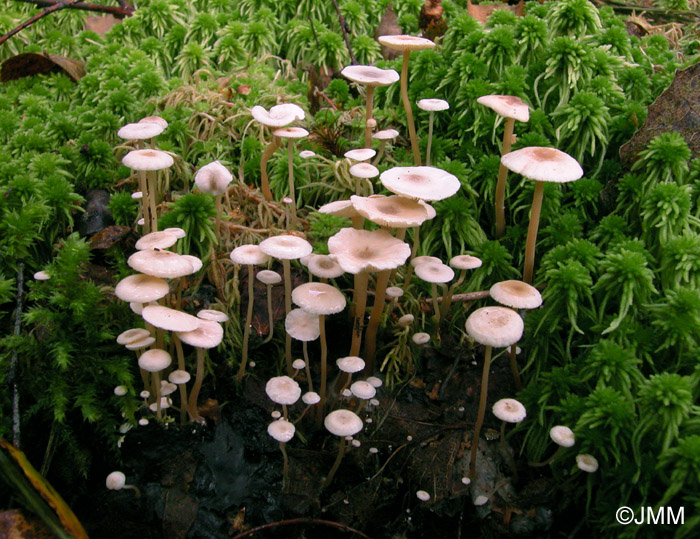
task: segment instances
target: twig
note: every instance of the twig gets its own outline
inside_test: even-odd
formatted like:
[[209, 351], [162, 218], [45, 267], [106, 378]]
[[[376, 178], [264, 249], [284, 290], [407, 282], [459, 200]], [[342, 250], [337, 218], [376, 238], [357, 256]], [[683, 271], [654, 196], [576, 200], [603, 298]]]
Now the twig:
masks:
[[302, 524], [315, 524], [333, 527], [343, 531], [355, 534], [365, 539], [369, 539], [371, 538], [362, 532], [344, 524], [330, 521], [310, 518], [298, 518], [265, 524], [248, 530], [238, 534], [232, 539], [239, 539], [245, 537], [262, 530], [289, 525]]
[[[128, 2], [120, 1], [118, 6], [107, 6], [99, 4], [85, 3], [80, 1], [68, 6], [71, 9], [111, 14], [117, 18], [121, 19], [133, 15], [135, 8]], [[21, 2], [33, 4], [39, 7], [47, 7], [62, 3], [62, 0], [16, 0]]]
[[[13, 445], [20, 450], [20, 426], [19, 403], [19, 391], [16, 379], [17, 352], [16, 347], [12, 350], [10, 366], [7, 381], [12, 384], [13, 392], [12, 416], [13, 434]], [[17, 278], [17, 290], [16, 305], [14, 327], [14, 336], [18, 338], [20, 334], [23, 299], [23, 273], [24, 265], [21, 261], [18, 265]]]
[[333, 0], [333, 3], [338, 16], [344, 40], [350, 56], [352, 64], [357, 64], [357, 61], [353, 53], [349, 39], [348, 34], [348, 27], [346, 22], [340, 10], [337, 0]]
[[0, 37], [0, 46], [11, 37], [15, 35], [24, 29], [30, 26], [42, 18], [54, 12], [68, 7], [79, 2], [79, 0], [64, 0], [52, 4], [51, 6], [36, 14], [5, 34]]

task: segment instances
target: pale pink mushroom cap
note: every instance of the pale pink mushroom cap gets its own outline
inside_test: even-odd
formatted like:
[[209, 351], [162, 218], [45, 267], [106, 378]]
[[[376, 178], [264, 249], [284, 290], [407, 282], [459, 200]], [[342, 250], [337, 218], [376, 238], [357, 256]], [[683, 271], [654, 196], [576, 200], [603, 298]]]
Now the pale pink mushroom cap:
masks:
[[356, 161], [366, 161], [370, 159], [376, 155], [376, 150], [369, 148], [364, 148], [360, 149], [356, 149], [350, 150], [344, 153], [344, 156], [349, 159]]
[[430, 201], [441, 200], [454, 195], [461, 188], [461, 183], [457, 177], [439, 168], [426, 166], [418, 167], [395, 167], [387, 170], [380, 175], [380, 179], [385, 188], [394, 193], [405, 197]]
[[173, 278], [180, 277], [193, 273], [194, 269], [192, 263], [182, 256], [169, 251], [143, 250], [133, 254], [128, 258], [127, 263], [131, 268], [142, 273], [162, 278]]
[[191, 379], [191, 375], [187, 371], [183, 370], [173, 370], [168, 376], [168, 380], [172, 383], [177, 385], [184, 384], [188, 383]]
[[350, 387], [352, 394], [356, 397], [364, 400], [368, 400], [374, 398], [376, 394], [376, 389], [373, 385], [366, 381], [355, 381]]
[[181, 311], [158, 305], [149, 305], [143, 309], [142, 316], [145, 321], [156, 327], [170, 331], [181, 332], [188, 332], [197, 329], [204, 321]]
[[514, 280], [509, 280], [494, 284], [489, 291], [490, 296], [499, 303], [515, 309], [533, 309], [539, 307], [542, 303], [542, 298], [540, 292], [534, 287], [522, 281]]
[[505, 398], [497, 401], [493, 406], [492, 411], [497, 418], [503, 421], [513, 423], [518, 423], [524, 420], [526, 416], [526, 409], [520, 402], [515, 399], [509, 398]]
[[289, 125], [295, 121], [304, 119], [305, 115], [304, 111], [298, 105], [290, 104], [274, 105], [269, 111], [260, 106], [254, 106], [251, 110], [251, 114], [255, 120], [264, 125], [271, 127], [283, 127]]
[[305, 129], [300, 127], [285, 127], [275, 130], [272, 134], [278, 137], [289, 139], [303, 138], [308, 136], [309, 132]]
[[140, 123], [133, 123], [127, 124], [120, 128], [117, 133], [120, 138], [128, 140], [136, 140], [149, 139], [163, 133], [164, 128], [155, 123]]
[[160, 249], [167, 249], [176, 243], [178, 238], [175, 235], [165, 231], [155, 231], [157, 232], [152, 232], [143, 236], [137, 240], [135, 247], [137, 250]]
[[456, 269], [463, 270], [475, 269], [482, 266], [482, 260], [476, 257], [469, 255], [457, 255], [450, 259], [449, 264], [452, 267]]
[[123, 332], [118, 336], [116, 340], [118, 344], [123, 345], [129, 344], [150, 336], [150, 332], [148, 330], [141, 328], [133, 328]]
[[123, 346], [129, 350], [137, 350], [144, 349], [150, 346], [155, 343], [156, 339], [151, 336], [146, 336], [141, 339], [128, 343]]
[[394, 50], [405, 51], [414, 51], [434, 48], [437, 45], [432, 41], [428, 39], [409, 35], [386, 35], [378, 37], [378, 40], [380, 44]]
[[312, 253], [312, 247], [309, 242], [297, 236], [285, 234], [265, 239], [260, 244], [260, 249], [269, 256], [279, 259], [297, 259]]
[[187, 235], [186, 234], [185, 230], [179, 227], [170, 227], [163, 230], [163, 232], [166, 232], [175, 235], [177, 239], [183, 238]]
[[341, 75], [350, 80], [359, 84], [367, 86], [386, 86], [398, 81], [400, 77], [396, 71], [391, 69], [382, 69], [374, 66], [364, 65], [353, 65], [345, 67], [341, 72]]
[[163, 130], [167, 129], [168, 125], [169, 125], [167, 121], [163, 118], [159, 116], [148, 116], [141, 119], [138, 123], [151, 123], [159, 125]]
[[328, 239], [328, 248], [331, 257], [335, 259], [346, 272], [356, 274], [362, 271], [380, 271], [394, 269], [404, 264], [410, 255], [410, 246], [404, 242], [395, 238], [390, 234], [382, 230], [371, 231], [359, 230], [352, 228], [344, 228]]
[[173, 165], [173, 158], [167, 153], [159, 150], [151, 149], [146, 149], [142, 150], [133, 150], [126, 154], [122, 160], [123, 164], [132, 170], [147, 171], [159, 170], [168, 168]]
[[304, 342], [309, 342], [318, 339], [320, 335], [320, 331], [319, 316], [308, 312], [302, 309], [298, 308], [292, 310], [286, 315], [285, 322], [285, 330], [293, 339]]
[[213, 348], [219, 345], [223, 338], [223, 328], [218, 322], [209, 320], [198, 319], [199, 325], [195, 330], [181, 332], [177, 332], [178, 337], [181, 341], [194, 347], [205, 349]]
[[580, 454], [576, 456], [577, 467], [583, 471], [590, 473], [593, 473], [597, 471], [599, 467], [599, 464], [596, 458], [589, 454]]
[[168, 367], [172, 361], [170, 354], [164, 350], [158, 349], [153, 349], [145, 352], [139, 357], [138, 362], [139, 367], [149, 372], [158, 372]]
[[353, 373], [358, 372], [364, 369], [365, 365], [365, 361], [361, 358], [356, 356], [347, 356], [336, 360], [336, 364], [341, 371], [348, 373]]
[[261, 250], [260, 246], [252, 244], [247, 244], [238, 247], [233, 250], [230, 255], [230, 259], [235, 263], [242, 265], [260, 265], [265, 264], [269, 261], [270, 257]]
[[572, 447], [575, 443], [575, 436], [573, 432], [569, 427], [565, 426], [558, 425], [551, 428], [550, 431], [550, 438], [558, 445], [565, 447]]
[[446, 283], [454, 278], [454, 271], [448, 266], [442, 263], [426, 262], [415, 266], [415, 272], [418, 277], [426, 282], [435, 283]]
[[256, 275], [256, 279], [266, 285], [274, 285], [278, 284], [282, 282], [282, 278], [280, 274], [274, 271], [270, 270], [260, 270]]
[[227, 314], [217, 310], [209, 309], [204, 309], [197, 312], [196, 316], [203, 320], [213, 321], [222, 323], [226, 322], [230, 319]]
[[372, 138], [379, 140], [392, 140], [399, 136], [399, 132], [394, 129], [387, 129], [378, 131], [372, 135]]
[[510, 170], [530, 179], [547, 182], [564, 183], [577, 180], [583, 176], [583, 170], [575, 159], [564, 152], [553, 148], [541, 147], [527, 147], [506, 154], [501, 159], [501, 163]]
[[169, 293], [169, 286], [167, 282], [160, 278], [142, 274], [135, 274], [127, 277], [123, 279], [116, 285], [114, 293], [120, 299], [127, 302], [146, 303], [157, 300], [165, 296]]
[[417, 106], [421, 109], [425, 111], [432, 111], [432, 112], [445, 110], [449, 109], [449, 104], [446, 100], [438, 99], [431, 98], [429, 99], [422, 99], [417, 102]]
[[515, 119], [522, 122], [529, 122], [529, 107], [518, 96], [494, 95], [486, 95], [478, 98], [477, 102], [492, 109], [498, 114], [503, 117]]
[[274, 377], [268, 380], [265, 390], [269, 398], [275, 403], [285, 405], [291, 405], [298, 401], [301, 395], [301, 389], [298, 383], [288, 376], [280, 376], [278, 377]]
[[359, 416], [349, 410], [339, 409], [328, 414], [324, 420], [324, 425], [328, 431], [337, 436], [352, 436], [361, 431], [363, 427], [363, 423]]
[[323, 283], [312, 282], [300, 285], [292, 290], [292, 301], [304, 310], [317, 315], [328, 315], [340, 312], [346, 307], [346, 300], [342, 293], [334, 287]]
[[467, 333], [477, 342], [483, 345], [495, 347], [507, 347], [517, 342], [522, 336], [524, 325], [521, 317], [511, 309], [503, 307], [483, 307], [473, 312], [468, 318], [465, 325]]
[[310, 273], [316, 277], [329, 279], [341, 276], [344, 272], [343, 270], [337, 262], [327, 255], [313, 255], [308, 261], [307, 266]]
[[360, 215], [381, 226], [390, 227], [406, 228], [418, 226], [428, 219], [428, 213], [423, 205], [413, 200], [395, 195], [389, 196], [380, 195], [371, 197], [363, 197], [352, 195], [351, 200], [357, 211]]
[[328, 203], [320, 207], [317, 212], [332, 215], [340, 217], [351, 218], [355, 217], [359, 215], [356, 210], [353, 204], [350, 200], [341, 200]]
[[233, 178], [228, 169], [217, 160], [200, 168], [195, 175], [195, 183], [201, 192], [217, 196], [223, 195], [226, 191]]
[[295, 428], [294, 424], [283, 419], [279, 419], [269, 424], [267, 430], [269, 435], [277, 441], [281, 443], [288, 443], [294, 436], [295, 432]]

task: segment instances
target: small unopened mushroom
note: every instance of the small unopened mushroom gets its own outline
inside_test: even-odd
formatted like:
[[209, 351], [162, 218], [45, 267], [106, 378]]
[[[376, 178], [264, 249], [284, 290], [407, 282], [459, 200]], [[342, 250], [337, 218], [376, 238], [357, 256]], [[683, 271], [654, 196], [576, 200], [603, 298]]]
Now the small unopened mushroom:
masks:
[[201, 192], [210, 194], [215, 197], [217, 212], [215, 224], [215, 230], [218, 236], [221, 232], [221, 220], [223, 212], [222, 198], [233, 178], [231, 172], [217, 160], [201, 167], [195, 175], [195, 183]]
[[595, 457], [589, 454], [580, 454], [576, 456], [577, 467], [583, 471], [590, 473], [593, 473], [597, 471], [599, 467], [599, 463]]
[[560, 425], [550, 428], [550, 437], [554, 443], [558, 445], [557, 450], [548, 458], [544, 461], [536, 463], [530, 461], [529, 465], [533, 467], [540, 467], [548, 465], [558, 457], [564, 449], [575, 445], [575, 436], [573, 432], [569, 427]]
[[126, 478], [124, 473], [120, 471], [114, 471], [109, 474], [106, 479], [106, 487], [111, 490], [115, 490], [130, 489], [134, 490], [134, 493], [136, 498], [140, 497], [140, 492], [138, 488], [132, 485], [126, 485]]
[[419, 108], [429, 112], [429, 125], [428, 140], [426, 152], [426, 165], [430, 167], [431, 148], [434, 119], [434, 114], [435, 112], [449, 109], [449, 104], [447, 101], [440, 99], [420, 99], [417, 104]]
[[419, 490], [417, 491], [416, 492], [416, 497], [421, 501], [428, 502], [431, 498], [430, 494], [427, 491], [423, 490]]

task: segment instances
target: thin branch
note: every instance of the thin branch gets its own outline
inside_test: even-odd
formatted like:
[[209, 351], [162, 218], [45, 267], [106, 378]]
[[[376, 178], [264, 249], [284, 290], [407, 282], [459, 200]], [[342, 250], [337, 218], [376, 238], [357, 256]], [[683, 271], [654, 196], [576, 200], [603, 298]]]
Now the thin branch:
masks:
[[[19, 396], [19, 390], [16, 378], [17, 360], [17, 351], [15, 346], [12, 352], [8, 376], [7, 381], [12, 385], [13, 395], [12, 414], [13, 444], [16, 448], [20, 449], [20, 431]], [[17, 288], [16, 305], [13, 336], [19, 337], [21, 328], [21, 322], [23, 302], [23, 275], [24, 265], [21, 261], [18, 265], [17, 278]]]
[[238, 534], [232, 539], [241, 539], [262, 530], [289, 525], [302, 524], [314, 524], [328, 526], [336, 528], [346, 532], [352, 533], [366, 539], [370, 539], [367, 535], [362, 532], [344, 524], [330, 521], [310, 518], [296, 518], [298, 519], [293, 519], [269, 523], [248, 530]]
[[[123, 1], [119, 1], [119, 6], [107, 6], [99, 4], [86, 3], [79, 1], [69, 6], [69, 9], [73, 9], [87, 11], [102, 13], [108, 13], [120, 19], [133, 15], [135, 9], [130, 2]], [[16, 0], [21, 2], [33, 4], [39, 7], [50, 7], [63, 2], [60, 0]]]
[[23, 22], [15, 28], [0, 37], [0, 46], [11, 37], [15, 35], [24, 29], [30, 26], [39, 20], [54, 12], [68, 7], [78, 2], [79, 0], [64, 0], [55, 3]]
[[348, 26], [340, 10], [337, 0], [333, 0], [333, 3], [338, 16], [344, 40], [350, 56], [353, 65], [358, 63], [353, 53], [349, 39], [348, 34]]

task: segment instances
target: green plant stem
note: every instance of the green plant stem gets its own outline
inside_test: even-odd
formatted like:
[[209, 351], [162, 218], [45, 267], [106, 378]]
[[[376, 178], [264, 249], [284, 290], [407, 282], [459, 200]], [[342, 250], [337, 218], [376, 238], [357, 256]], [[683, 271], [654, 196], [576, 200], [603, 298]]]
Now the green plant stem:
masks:
[[410, 53], [409, 49], [403, 52], [403, 60], [401, 77], [400, 82], [400, 87], [402, 100], [406, 114], [409, 133], [414, 161], [415, 166], [421, 166], [421, 161], [416, 132], [413, 116], [412, 109], [407, 90], [408, 78], [408, 69]]
[[536, 181], [535, 185], [527, 236], [526, 245], [523, 281], [532, 285], [535, 259], [535, 249], [539, 224], [542, 205], [543, 195], [544, 183], [540, 181]]
[[[505, 211], [504, 204], [507, 175], [508, 169], [500, 162], [495, 195], [495, 204], [496, 238], [500, 238], [504, 236], [505, 232]], [[515, 118], [506, 118], [501, 155], [509, 153], [511, 149]]]
[[190, 417], [197, 419], [199, 417], [197, 402], [205, 374], [204, 371], [204, 349], [198, 347], [196, 348], [197, 360], [195, 382], [191, 391], [189, 400], [188, 409]]
[[246, 316], [243, 339], [241, 364], [237, 376], [237, 380], [241, 381], [244, 375], [248, 359], [249, 338], [250, 334], [250, 328], [252, 321], [254, 302], [254, 266], [250, 264], [247, 265], [248, 271], [248, 302]]
[[427, 146], [426, 153], [426, 166], [430, 166], [431, 158], [431, 147], [433, 131], [434, 119], [434, 111], [429, 111], [429, 129]]
[[323, 484], [322, 489], [326, 489], [330, 485], [343, 457], [344, 453], [345, 445], [345, 437], [341, 435], [340, 439], [340, 443], [337, 457]]
[[378, 331], [386, 301], [385, 300], [386, 289], [391, 275], [391, 270], [378, 271], [373, 305], [365, 335], [364, 358], [366, 364], [364, 371], [369, 374], [373, 373], [375, 369], [376, 341]]
[[492, 351], [492, 346], [486, 346], [485, 350], [484, 363], [482, 374], [480, 397], [478, 413], [476, 423], [474, 429], [474, 434], [472, 442], [470, 464], [470, 468], [469, 477], [473, 483], [476, 478], [476, 462], [480, 431], [483, 425], [487, 403], [488, 389], [488, 382]]
[[371, 148], [371, 142], [372, 128], [370, 125], [370, 120], [372, 119], [373, 109], [374, 86], [368, 85], [366, 88], [366, 106], [365, 125], [364, 148]]
[[273, 136], [272, 140], [262, 153], [260, 165], [261, 167], [261, 187], [265, 200], [269, 202], [273, 201], [273, 196], [269, 186], [269, 182], [267, 170], [267, 162], [273, 154], [280, 146], [280, 138]]

